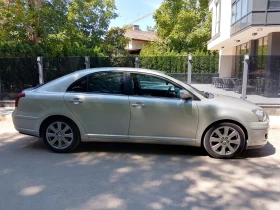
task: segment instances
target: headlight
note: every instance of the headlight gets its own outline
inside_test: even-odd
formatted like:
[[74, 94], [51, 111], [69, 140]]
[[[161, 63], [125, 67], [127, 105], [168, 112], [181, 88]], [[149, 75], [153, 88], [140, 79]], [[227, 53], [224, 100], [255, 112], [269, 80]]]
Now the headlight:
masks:
[[269, 118], [266, 112], [265, 112], [261, 109], [255, 109], [251, 111], [254, 112], [258, 118], [260, 122], [263, 122], [269, 119]]

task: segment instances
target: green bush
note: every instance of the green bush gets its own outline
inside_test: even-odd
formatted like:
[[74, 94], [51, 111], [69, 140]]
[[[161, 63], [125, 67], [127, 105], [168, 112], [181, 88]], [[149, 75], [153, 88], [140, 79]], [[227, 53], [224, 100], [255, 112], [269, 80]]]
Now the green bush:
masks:
[[55, 47], [51, 45], [30, 45], [26, 43], [18, 43], [6, 42], [4, 43], [0, 43], [0, 58], [6, 58], [23, 57], [21, 58], [28, 57], [44, 56], [47, 57], [55, 57], [76, 56], [104, 56], [104, 54], [102, 53], [100, 48], [96, 46], [91, 48], [88, 48], [84, 46], [77, 46], [75, 43], [71, 45], [62, 45]]
[[[163, 71], [167, 73], [187, 73], [188, 69], [188, 56], [183, 56], [177, 55], [179, 56], [140, 56], [140, 67], [143, 68], [153, 69]], [[195, 73], [217, 73], [218, 69], [219, 57], [215, 55], [205, 55], [203, 56], [193, 56], [192, 61], [192, 72]]]

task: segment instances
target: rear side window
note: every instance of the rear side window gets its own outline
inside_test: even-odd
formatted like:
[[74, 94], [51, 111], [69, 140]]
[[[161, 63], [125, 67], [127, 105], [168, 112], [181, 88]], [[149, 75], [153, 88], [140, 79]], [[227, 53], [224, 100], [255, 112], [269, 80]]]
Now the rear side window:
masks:
[[89, 76], [89, 81], [88, 79], [89, 85], [89, 91], [87, 92], [98, 93], [117, 94], [124, 94], [124, 88], [123, 73], [117, 72], [97, 72], [99, 73], [95, 73]]
[[117, 94], [124, 94], [124, 88], [123, 73], [121, 72], [99, 72], [92, 74], [78, 80], [68, 87], [67, 91], [74, 92], [79, 92], [84, 93], [82, 92], [91, 93], [96, 93]]
[[67, 91], [76, 92], [87, 92], [87, 77], [85, 77], [83, 78], [78, 80], [71, 85], [70, 86], [67, 90]]

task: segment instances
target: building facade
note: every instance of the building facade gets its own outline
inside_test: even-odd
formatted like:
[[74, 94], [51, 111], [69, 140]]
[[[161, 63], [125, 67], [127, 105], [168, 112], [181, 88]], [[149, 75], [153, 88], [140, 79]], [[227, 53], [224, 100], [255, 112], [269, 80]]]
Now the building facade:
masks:
[[129, 29], [126, 30], [124, 36], [128, 38], [129, 38], [129, 42], [125, 48], [130, 54], [139, 54], [144, 45], [148, 44], [150, 42], [158, 40], [158, 39], [157, 35], [153, 32], [144, 31], [140, 30], [139, 25], [133, 25], [133, 27], [131, 30]]
[[271, 95], [277, 96], [280, 86], [280, 73], [279, 69], [275, 70], [273, 62], [279, 56], [280, 61], [280, 0], [210, 0], [209, 9], [212, 13], [212, 37], [208, 44], [208, 50], [218, 50], [220, 55], [219, 64], [219, 77], [237, 77], [242, 74], [243, 69], [241, 57], [240, 55], [249, 54], [254, 59], [258, 59], [251, 66], [251, 71], [258, 72], [263, 71], [263, 77], [277, 77], [279, 82], [275, 81], [274, 84], [267, 85], [264, 95], [270, 95], [269, 92], [274, 91]]

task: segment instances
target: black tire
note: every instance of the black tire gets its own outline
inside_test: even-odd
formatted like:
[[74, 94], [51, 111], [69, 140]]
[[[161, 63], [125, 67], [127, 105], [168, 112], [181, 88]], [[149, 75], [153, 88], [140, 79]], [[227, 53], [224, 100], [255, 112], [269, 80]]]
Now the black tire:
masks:
[[[80, 134], [77, 126], [71, 121], [65, 118], [61, 117], [57, 118], [53, 118], [45, 122], [42, 127], [42, 137], [45, 144], [49, 149], [55, 152], [60, 153], [65, 153], [69, 152], [73, 150], [79, 145], [80, 141]], [[63, 139], [58, 139], [60, 140], [54, 139], [54, 138], [58, 138], [59, 138], [55, 132], [54, 133], [55, 137], [47, 137], [47, 129], [51, 129], [48, 127], [54, 124], [54, 129], [55, 127], [55, 123], [60, 123], [61, 129], [66, 127], [65, 125], [69, 126], [68, 133], [65, 133], [65, 137], [66, 135], [70, 135], [72, 136], [71, 141], [68, 141], [70, 137], [66, 137]], [[62, 142], [60, 149], [58, 145], [58, 141]], [[53, 131], [53, 129], [49, 130], [48, 131], [48, 135], [50, 131]], [[66, 140], [69, 145], [65, 145]], [[50, 142], [55, 142], [52, 146]], [[59, 137], [62, 138], [64, 137]]]
[[[238, 125], [231, 123], [218, 123], [209, 128], [204, 137], [203, 142], [204, 147], [207, 152], [211, 157], [221, 159], [229, 159], [234, 158], [238, 155], [244, 150], [246, 143], [245, 135], [243, 131]], [[223, 137], [219, 136], [218, 136], [216, 132], [218, 128]], [[224, 130], [228, 127], [230, 128], [227, 130], [228, 134], [227, 135], [225, 134], [226, 130]], [[234, 129], [237, 133], [233, 133]], [[235, 142], [240, 142], [239, 145]], [[230, 148], [235, 150], [230, 151]], [[232, 137], [231, 138], [231, 133], [234, 136]], [[211, 136], [213, 138], [210, 140]], [[217, 141], [215, 140], [220, 139]]]

